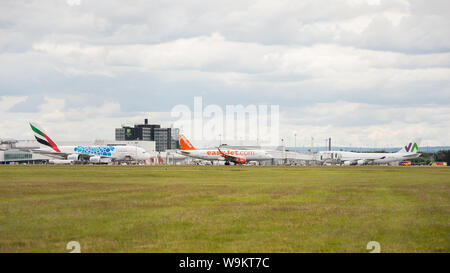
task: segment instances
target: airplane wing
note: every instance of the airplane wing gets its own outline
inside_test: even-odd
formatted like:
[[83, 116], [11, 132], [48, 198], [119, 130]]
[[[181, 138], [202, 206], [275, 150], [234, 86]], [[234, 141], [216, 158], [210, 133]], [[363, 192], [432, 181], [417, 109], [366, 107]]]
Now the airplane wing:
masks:
[[218, 150], [220, 154], [225, 160], [232, 161], [232, 159], [235, 159], [236, 157], [229, 155], [226, 154], [221, 151], [219, 147]]
[[43, 150], [31, 149], [25, 149], [21, 148], [23, 149], [18, 149], [21, 151], [34, 153], [47, 156], [53, 157], [59, 159], [66, 159], [68, 155], [67, 153], [62, 153], [47, 151]]
[[221, 151], [219, 147], [218, 150], [220, 154], [226, 161], [230, 161], [235, 163], [242, 164], [246, 162], [245, 158], [242, 158], [226, 154]]
[[[66, 158], [70, 155], [69, 153], [57, 152], [48, 151], [36, 149], [25, 149], [21, 148], [23, 149], [18, 149], [25, 152], [29, 152], [47, 156], [52, 157], [58, 159], [68, 159]], [[85, 159], [89, 159], [92, 155], [93, 157], [94, 155], [82, 154], [80, 154], [81, 157]], [[99, 156], [101, 158], [109, 158], [111, 157], [100, 155], [95, 155], [97, 156]]]

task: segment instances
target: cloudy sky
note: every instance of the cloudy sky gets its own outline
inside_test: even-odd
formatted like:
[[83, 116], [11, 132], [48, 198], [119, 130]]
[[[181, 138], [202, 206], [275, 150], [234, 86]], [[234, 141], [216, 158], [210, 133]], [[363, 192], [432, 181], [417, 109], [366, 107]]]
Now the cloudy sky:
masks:
[[167, 0], [163, 1], [67, 0], [1, 0], [0, 8], [0, 138], [33, 139], [26, 121], [38, 121], [55, 140], [114, 139], [114, 128], [126, 122], [137, 122], [149, 116], [151, 121], [169, 125], [174, 121], [169, 112], [177, 104], [193, 105], [194, 96], [202, 96], [204, 105], [267, 104], [280, 106], [280, 134], [291, 147], [296, 133], [298, 146], [309, 145], [312, 136], [320, 143], [327, 137], [332, 137], [336, 145], [357, 145], [366, 147], [399, 146], [413, 138], [421, 138], [426, 145], [450, 145], [450, 0], [323, 0], [195, 1]]

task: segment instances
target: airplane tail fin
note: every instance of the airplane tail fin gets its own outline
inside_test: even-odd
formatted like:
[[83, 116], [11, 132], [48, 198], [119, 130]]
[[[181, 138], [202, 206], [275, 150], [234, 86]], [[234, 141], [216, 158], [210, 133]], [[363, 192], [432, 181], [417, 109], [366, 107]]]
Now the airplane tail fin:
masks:
[[182, 151], [183, 150], [196, 150], [196, 149], [183, 134], [179, 134], [179, 139]]
[[418, 144], [416, 144], [420, 141], [411, 141], [413, 142], [409, 142], [409, 144], [405, 146], [400, 150], [399, 149], [398, 153], [417, 153], [419, 148]]
[[41, 128], [40, 126], [33, 122], [29, 122], [30, 126], [34, 133], [34, 135], [38, 143], [45, 146], [52, 148], [55, 152], [61, 152], [58, 147], [47, 135]]

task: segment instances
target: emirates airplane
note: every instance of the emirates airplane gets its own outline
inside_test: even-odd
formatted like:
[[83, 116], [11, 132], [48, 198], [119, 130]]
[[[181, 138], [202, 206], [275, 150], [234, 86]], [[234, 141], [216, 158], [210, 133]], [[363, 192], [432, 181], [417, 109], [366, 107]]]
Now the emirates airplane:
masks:
[[75, 161], [85, 161], [93, 163], [106, 163], [110, 161], [144, 161], [150, 159], [150, 154], [140, 147], [132, 146], [112, 146], [108, 145], [96, 146], [58, 146], [36, 123], [30, 123], [30, 126], [34, 133], [36, 140], [43, 148], [41, 149], [37, 149], [27, 150], [27, 151], [52, 157], [58, 159], [52, 161], [56, 164], [69, 164]]
[[251, 161], [263, 161], [273, 159], [265, 150], [254, 150], [230, 149], [222, 147], [205, 149], [196, 149], [189, 141], [184, 135], [180, 134], [179, 137], [181, 148], [180, 154], [194, 158], [206, 160], [211, 161], [225, 161], [225, 165], [230, 165], [230, 162], [237, 164], [244, 164]]

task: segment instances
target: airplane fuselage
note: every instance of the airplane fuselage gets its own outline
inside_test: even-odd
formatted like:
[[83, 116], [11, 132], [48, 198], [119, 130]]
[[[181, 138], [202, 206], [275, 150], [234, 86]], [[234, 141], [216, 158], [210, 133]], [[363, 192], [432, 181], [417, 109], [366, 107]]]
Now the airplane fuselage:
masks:
[[319, 160], [324, 161], [331, 160], [345, 162], [349, 164], [354, 164], [361, 163], [365, 164], [369, 163], [380, 164], [384, 164], [416, 158], [420, 156], [420, 153], [401, 152], [391, 153], [361, 153], [341, 151], [327, 151], [323, 152], [319, 152]]
[[81, 158], [85, 158], [98, 157], [103, 158], [110, 159], [114, 161], [133, 160], [141, 161], [149, 159], [150, 155], [143, 149], [139, 147], [133, 146], [109, 146], [103, 145], [101, 146], [57, 146], [62, 154], [68, 154], [67, 159], [71, 160], [78, 160]]
[[[228, 155], [240, 158], [244, 158], [246, 162], [253, 161], [260, 161], [269, 160], [272, 158], [266, 151], [262, 150], [246, 150], [226, 149], [222, 149], [222, 152], [226, 155]], [[179, 151], [180, 154], [188, 156], [194, 158], [212, 161], [216, 161], [217, 160], [222, 161], [226, 161], [223, 155], [219, 151], [218, 149], [208, 149], [204, 150], [183, 150]]]

